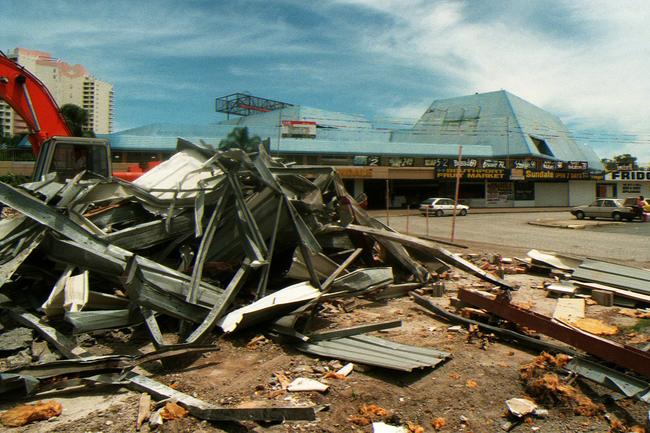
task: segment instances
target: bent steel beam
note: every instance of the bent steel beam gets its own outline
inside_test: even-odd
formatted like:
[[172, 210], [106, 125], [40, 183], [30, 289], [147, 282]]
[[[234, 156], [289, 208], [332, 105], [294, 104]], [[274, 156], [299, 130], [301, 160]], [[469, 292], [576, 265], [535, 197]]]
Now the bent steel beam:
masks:
[[626, 368], [644, 376], [650, 379], [650, 354], [630, 346], [620, 344], [554, 321], [550, 318], [531, 311], [525, 310], [499, 299], [492, 299], [471, 290], [459, 289], [459, 299], [464, 302], [486, 310], [502, 318], [537, 331], [578, 348], [603, 360], [611, 362], [621, 367]]

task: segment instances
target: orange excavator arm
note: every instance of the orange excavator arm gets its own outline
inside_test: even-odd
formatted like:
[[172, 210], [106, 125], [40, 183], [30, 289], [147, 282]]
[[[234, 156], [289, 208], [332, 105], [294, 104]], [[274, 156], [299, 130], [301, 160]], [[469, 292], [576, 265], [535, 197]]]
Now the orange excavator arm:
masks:
[[22, 117], [28, 125], [31, 131], [28, 137], [35, 155], [38, 155], [42, 142], [54, 136], [72, 136], [71, 132], [59, 111], [59, 107], [46, 87], [41, 81], [23, 67], [0, 52], [0, 97], [12, 107], [16, 113]]

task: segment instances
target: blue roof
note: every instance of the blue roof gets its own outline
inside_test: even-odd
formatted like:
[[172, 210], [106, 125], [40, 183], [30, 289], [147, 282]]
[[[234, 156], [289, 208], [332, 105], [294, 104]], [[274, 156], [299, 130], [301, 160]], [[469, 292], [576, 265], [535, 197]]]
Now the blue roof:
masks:
[[441, 143], [453, 142], [463, 145], [463, 154], [473, 155], [473, 146], [491, 145], [494, 157], [525, 156], [571, 161], [588, 161], [591, 168], [603, 168], [600, 160], [592, 149], [577, 143], [570, 137], [570, 133], [558, 117], [506, 91], [502, 90], [493, 92], [464, 96], [434, 101], [411, 130], [395, 133], [395, 141], [411, 141]]
[[[463, 156], [484, 158], [525, 157], [538, 157], [568, 161], [588, 161], [590, 168], [602, 168], [600, 160], [593, 150], [574, 141], [559, 118], [504, 90], [435, 101], [412, 128], [396, 130], [377, 128], [364, 116], [327, 111], [303, 106], [291, 106], [278, 110], [230, 119], [211, 125], [152, 124], [103, 136], [110, 139], [112, 149], [120, 151], [174, 151], [179, 137], [196, 142], [203, 141], [215, 145], [236, 127], [247, 127], [250, 134], [270, 139], [272, 149], [288, 153], [319, 154], [386, 155], [456, 157], [459, 145], [463, 145]], [[315, 121], [318, 125], [316, 138], [281, 138], [279, 126], [283, 120]]]

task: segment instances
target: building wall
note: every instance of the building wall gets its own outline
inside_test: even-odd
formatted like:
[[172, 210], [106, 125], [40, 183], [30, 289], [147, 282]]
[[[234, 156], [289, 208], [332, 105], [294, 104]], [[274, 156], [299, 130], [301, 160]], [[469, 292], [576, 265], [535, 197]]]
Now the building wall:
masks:
[[569, 181], [569, 206], [577, 206], [587, 204], [593, 202], [596, 198], [596, 181]]
[[[89, 119], [85, 129], [92, 130], [96, 133], [105, 134], [112, 132], [113, 100], [113, 90], [111, 84], [97, 79], [91, 76], [83, 65], [70, 65], [58, 59], [53, 59], [50, 53], [20, 48], [16, 48], [7, 55], [23, 66], [38, 78], [48, 89], [59, 106], [67, 104], [74, 104], [87, 110], [89, 115]], [[0, 102], [0, 124], [2, 124], [4, 133], [10, 135], [27, 132], [26, 124], [6, 103]]]
[[89, 119], [93, 131], [98, 134], [107, 134], [112, 131], [113, 111], [113, 87], [108, 83], [88, 77], [86, 77], [84, 91], [83, 108], [87, 110], [89, 114]]
[[12, 112], [9, 106], [5, 102], [0, 100], [0, 134], [6, 136], [10, 136], [13, 130], [12, 123], [13, 125], [12, 116]]
[[569, 182], [562, 183], [546, 182], [537, 182], [535, 185], [535, 206], [539, 207], [552, 206], [569, 206]]

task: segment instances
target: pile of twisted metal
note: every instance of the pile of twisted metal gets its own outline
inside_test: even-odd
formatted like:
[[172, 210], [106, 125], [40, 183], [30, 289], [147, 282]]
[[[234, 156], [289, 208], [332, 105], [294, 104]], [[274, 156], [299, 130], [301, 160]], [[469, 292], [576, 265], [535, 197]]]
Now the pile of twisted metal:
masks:
[[[0, 220], [0, 306], [19, 324], [35, 330], [67, 359], [17, 367], [0, 374], [0, 395], [34, 395], [54, 389], [91, 384], [114, 384], [146, 392], [159, 399], [173, 399], [198, 418], [213, 420], [314, 420], [316, 407], [290, 406], [261, 408], [216, 406], [171, 388], [144, 375], [138, 366], [157, 359], [187, 358], [212, 349], [215, 331], [227, 334], [262, 323], [266, 332], [284, 336], [303, 352], [406, 372], [436, 366], [451, 356], [439, 350], [394, 343], [364, 333], [401, 325], [394, 320], [323, 332], [313, 331], [312, 324], [321, 304], [332, 299], [360, 296], [378, 299], [404, 295], [429, 283], [451, 266], [485, 280], [506, 294], [513, 289], [506, 281], [428, 240], [402, 234], [370, 217], [345, 189], [342, 180], [332, 167], [290, 166], [271, 156], [263, 144], [252, 154], [239, 149], [221, 150], [179, 139], [176, 154], [131, 183], [83, 172], [63, 182], [53, 173], [40, 180], [15, 187], [0, 183], [0, 202], [16, 213]], [[73, 334], [144, 325], [156, 350], [140, 356], [93, 356], [76, 342]], [[464, 300], [489, 311], [502, 304], [463, 291]], [[534, 340], [508, 330], [507, 338], [538, 346]], [[504, 308], [494, 313], [515, 321], [521, 319]], [[417, 303], [437, 314], [444, 314], [416, 295]], [[167, 340], [171, 322], [175, 324], [173, 344]], [[446, 320], [464, 322], [462, 318], [447, 314]]]

